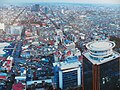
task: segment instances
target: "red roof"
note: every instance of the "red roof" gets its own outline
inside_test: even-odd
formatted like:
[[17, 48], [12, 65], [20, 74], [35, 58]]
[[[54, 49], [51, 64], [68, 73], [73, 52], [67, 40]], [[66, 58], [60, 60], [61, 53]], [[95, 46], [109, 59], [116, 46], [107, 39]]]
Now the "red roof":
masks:
[[52, 41], [48, 42], [52, 45], [54, 45], [54, 41]]
[[79, 61], [83, 60], [83, 56], [80, 56], [79, 59]]
[[41, 59], [37, 58], [39, 59], [35, 58], [34, 57], [33, 61], [39, 61]]
[[39, 41], [46, 42], [43, 38], [39, 38]]
[[61, 53], [58, 51], [53, 54], [59, 55]]
[[43, 46], [37, 46], [37, 48], [41, 48]]
[[10, 64], [11, 62], [11, 60], [7, 60], [7, 64]]
[[71, 55], [71, 51], [68, 51], [67, 54], [67, 56], [70, 56]]
[[6, 79], [6, 76], [0, 76], [0, 79]]
[[14, 84], [12, 88], [14, 90], [23, 90], [24, 86], [22, 83], [16, 83], [18, 84]]

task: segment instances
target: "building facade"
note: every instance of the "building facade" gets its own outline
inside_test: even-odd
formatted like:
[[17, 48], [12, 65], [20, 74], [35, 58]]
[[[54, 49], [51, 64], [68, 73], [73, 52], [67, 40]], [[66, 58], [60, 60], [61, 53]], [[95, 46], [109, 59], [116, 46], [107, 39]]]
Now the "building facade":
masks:
[[20, 36], [22, 32], [23, 28], [23, 26], [12, 25], [11, 27], [10, 25], [10, 28], [6, 30], [6, 34], [19, 35]]
[[120, 54], [114, 51], [113, 50], [114, 46], [115, 48], [115, 43], [110, 41], [93, 41], [95, 42], [91, 42], [87, 44], [86, 45], [87, 49], [89, 50], [83, 53], [84, 56], [83, 59], [83, 78], [82, 82], [83, 90], [119, 90], [120, 88], [119, 84], [120, 82], [119, 78], [120, 76], [119, 68], [120, 62]]
[[65, 62], [56, 63], [52, 64], [54, 65], [55, 74], [54, 72], [54, 82], [57, 88], [58, 87], [62, 89], [66, 89], [72, 87], [76, 87], [81, 85], [81, 79], [82, 75], [81, 72], [82, 74], [81, 67], [82, 65], [81, 64], [78, 60], [78, 57], [74, 56], [76, 57], [71, 57], [66, 60]]

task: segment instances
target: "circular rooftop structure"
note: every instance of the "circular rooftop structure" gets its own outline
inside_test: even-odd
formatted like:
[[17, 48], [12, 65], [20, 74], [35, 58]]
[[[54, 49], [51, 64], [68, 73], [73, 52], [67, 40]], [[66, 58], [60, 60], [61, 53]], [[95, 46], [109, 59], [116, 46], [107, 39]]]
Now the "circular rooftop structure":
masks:
[[115, 47], [115, 43], [111, 41], [93, 41], [95, 42], [90, 42], [87, 44], [86, 45], [87, 48], [89, 52], [91, 57], [98, 58], [100, 58], [107, 57], [113, 54], [113, 50], [111, 50]]
[[107, 50], [111, 49], [115, 47], [115, 43], [111, 41], [93, 41], [95, 42], [91, 42], [87, 44], [86, 45], [87, 49], [89, 50], [100, 51]]

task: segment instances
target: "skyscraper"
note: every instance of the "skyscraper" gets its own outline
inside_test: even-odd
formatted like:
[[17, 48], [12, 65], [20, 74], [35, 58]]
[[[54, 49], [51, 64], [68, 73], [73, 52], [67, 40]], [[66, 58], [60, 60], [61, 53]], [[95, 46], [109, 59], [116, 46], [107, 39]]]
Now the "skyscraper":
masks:
[[115, 43], [111, 41], [93, 41], [95, 42], [91, 42], [87, 44], [86, 45], [86, 46], [88, 50], [89, 51], [84, 52], [83, 55], [84, 55], [83, 60], [83, 80], [82, 84], [83, 86], [83, 90], [119, 90], [120, 86], [119, 85], [119, 80], [120, 74], [119, 70], [120, 58], [120, 54], [114, 51], [113, 50], [114, 46], [115, 48]]
[[47, 8], [46, 6], [44, 9], [45, 14], [48, 14], [49, 10], [48, 6]]
[[36, 4], [32, 6], [31, 11], [38, 12], [39, 10], [39, 4]]

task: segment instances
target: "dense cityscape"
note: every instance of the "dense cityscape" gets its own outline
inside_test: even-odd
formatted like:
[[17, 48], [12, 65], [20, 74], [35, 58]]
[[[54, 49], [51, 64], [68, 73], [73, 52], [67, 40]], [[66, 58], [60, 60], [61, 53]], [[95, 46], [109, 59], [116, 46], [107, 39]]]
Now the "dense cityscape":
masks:
[[0, 5], [0, 90], [120, 90], [120, 53], [120, 5], [118, 4], [113, 5], [91, 4], [83, 4], [61, 3], [41, 3], [33, 4], [29, 3], [21, 5], [9, 5], [11, 4]]

